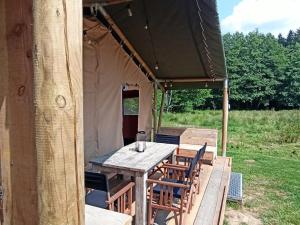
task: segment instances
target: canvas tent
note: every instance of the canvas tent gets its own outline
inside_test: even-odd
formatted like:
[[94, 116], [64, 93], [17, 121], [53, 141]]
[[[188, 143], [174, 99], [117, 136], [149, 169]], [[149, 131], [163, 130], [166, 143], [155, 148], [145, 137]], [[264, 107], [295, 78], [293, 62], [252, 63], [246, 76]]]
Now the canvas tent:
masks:
[[[155, 74], [155, 78], [163, 84], [172, 82], [174, 85], [165, 85], [169, 88], [177, 89], [182, 88], [222, 88], [223, 84], [223, 80], [227, 78], [224, 54], [221, 34], [216, 4], [216, 0], [181, 0], [177, 1], [171, 0], [142, 0], [138, 1], [130, 1], [120, 4], [114, 4], [103, 7], [108, 16], [113, 20], [115, 24], [123, 33], [141, 57]], [[131, 16], [127, 13], [130, 9]]]
[[[93, 156], [106, 153], [114, 150], [123, 145], [122, 132], [121, 86], [129, 82], [133, 88], [137, 82], [141, 94], [139, 120], [139, 130], [145, 130], [149, 136], [152, 128], [156, 130], [157, 122], [154, 114], [154, 128], [151, 123], [152, 87], [150, 81], [157, 84], [164, 91], [171, 89], [212, 88], [222, 88], [225, 83], [224, 92], [227, 96], [227, 76], [222, 42], [218, 17], [215, 1], [199, 0], [180, 1], [166, 0], [162, 1], [158, 0], [151, 1], [147, 0], [135, 1], [113, 1], [107, 4], [103, 1], [85, 1], [84, 14], [90, 20], [84, 19], [84, 78], [86, 82], [84, 87], [85, 99], [85, 141], [86, 161]], [[158, 127], [162, 123], [160, 117]], [[225, 98], [224, 103], [228, 103]]]
[[[0, 2], [0, 62], [1, 66], [0, 99], [0, 116], [1, 180], [5, 194], [3, 199], [5, 224], [65, 224], [66, 220], [75, 225], [84, 224], [84, 184], [83, 179], [84, 155], [83, 117], [88, 128], [85, 132], [86, 145], [97, 146], [95, 152], [87, 152], [88, 156], [108, 151], [108, 144], [111, 149], [122, 144], [120, 137], [120, 128], [111, 128], [112, 124], [120, 124], [120, 118], [117, 114], [111, 115], [109, 109], [111, 104], [119, 103], [112, 107], [120, 114], [120, 90], [125, 80], [119, 73], [107, 73], [122, 69], [129, 71], [121, 74], [127, 77], [130, 84], [139, 84], [140, 89], [152, 91], [151, 84], [146, 88], [147, 79], [163, 89], [189, 87], [221, 87], [224, 81], [224, 119], [228, 108], [227, 79], [215, 0], [83, 0], [63, 1], [51, 0], [35, 1], [5, 0]], [[98, 56], [91, 46], [85, 41], [85, 53], [97, 58], [96, 62], [91, 60], [92, 67], [85, 69], [85, 77], [91, 76], [91, 79], [99, 79], [103, 82], [83, 81], [82, 43], [83, 29], [82, 25], [83, 5], [89, 9], [98, 7], [96, 16], [106, 28], [103, 33], [109, 31], [115, 40], [133, 60], [127, 60], [118, 46], [113, 44], [113, 52], [107, 51], [109, 58], [97, 51]], [[141, 129], [149, 130], [149, 117], [140, 119]], [[116, 76], [117, 84], [110, 84], [110, 93], [106, 82], [112, 74]], [[93, 76], [100, 66], [107, 72]], [[143, 95], [146, 99], [140, 101], [149, 103], [151, 94]], [[100, 35], [100, 39], [108, 41], [108, 35]], [[139, 68], [144, 77], [138, 75], [134, 68]], [[89, 97], [89, 101], [83, 101], [83, 92]], [[97, 46], [106, 52], [108, 45]], [[140, 115], [149, 115], [150, 109], [143, 108], [146, 112]], [[106, 145], [103, 141], [117, 136]], [[83, 103], [88, 111], [83, 115]], [[93, 124], [89, 117], [98, 119]], [[129, 80], [136, 75], [137, 81]], [[223, 130], [226, 130], [225, 118]], [[104, 132], [110, 133], [108, 138]], [[100, 95], [105, 91], [106, 96]], [[112, 62], [109, 57], [114, 57]]]
[[149, 137], [151, 133], [152, 123], [152, 114], [151, 110], [153, 89], [153, 85], [125, 52], [113, 37], [107, 28], [100, 23], [95, 17], [88, 19], [84, 19], [84, 28], [85, 32], [83, 48], [83, 54], [84, 114], [84, 137], [85, 161], [86, 163], [93, 157], [114, 151], [123, 146], [122, 121], [122, 88], [126, 85], [128, 89], [135, 89], [139, 91], [139, 105], [138, 130], [145, 131]]

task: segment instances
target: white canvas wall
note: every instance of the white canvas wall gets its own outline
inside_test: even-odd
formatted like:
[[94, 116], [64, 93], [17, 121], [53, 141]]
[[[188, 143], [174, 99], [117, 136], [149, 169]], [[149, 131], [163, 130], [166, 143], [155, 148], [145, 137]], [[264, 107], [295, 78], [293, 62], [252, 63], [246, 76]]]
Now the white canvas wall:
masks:
[[84, 29], [88, 31], [86, 37], [84, 37], [83, 61], [84, 69], [84, 126], [85, 162], [87, 163], [90, 158], [113, 151], [123, 146], [122, 125], [122, 85], [128, 83], [131, 89], [139, 89], [140, 95], [138, 129], [145, 130], [150, 136], [152, 123], [151, 112], [152, 94], [153, 90], [151, 82], [145, 76], [114, 39], [108, 30], [97, 22], [84, 19]]

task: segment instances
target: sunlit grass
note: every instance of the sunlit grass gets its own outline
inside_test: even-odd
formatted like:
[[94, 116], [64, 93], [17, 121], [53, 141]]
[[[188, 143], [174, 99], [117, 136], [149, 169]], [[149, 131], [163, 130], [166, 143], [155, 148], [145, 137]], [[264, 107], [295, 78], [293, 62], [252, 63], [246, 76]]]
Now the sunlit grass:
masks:
[[[290, 111], [234, 111], [230, 112], [229, 121], [229, 127], [228, 156], [233, 157], [233, 171], [242, 172], [244, 176], [245, 198], [244, 206], [259, 215], [264, 224], [300, 224], [300, 110], [292, 110]], [[198, 111], [186, 113], [166, 113], [163, 122], [163, 126], [186, 126], [216, 128], [219, 130], [219, 144], [221, 139], [222, 115], [222, 111]]]

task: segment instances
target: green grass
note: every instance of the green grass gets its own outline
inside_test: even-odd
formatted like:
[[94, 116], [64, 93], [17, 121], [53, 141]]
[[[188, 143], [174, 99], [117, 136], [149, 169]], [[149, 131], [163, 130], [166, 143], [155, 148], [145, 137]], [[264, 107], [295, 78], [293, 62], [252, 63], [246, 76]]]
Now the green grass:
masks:
[[[243, 173], [244, 177], [244, 209], [248, 210], [258, 215], [264, 224], [277, 225], [300, 224], [300, 110], [292, 110], [290, 111], [232, 111], [229, 115], [229, 129], [228, 151], [227, 156], [233, 157], [233, 166], [232, 170]], [[163, 121], [163, 126], [184, 126], [218, 128], [219, 132], [219, 145], [221, 139], [222, 115], [222, 111], [196, 111], [188, 113], [165, 113]], [[235, 209], [237, 207], [230, 204], [227, 206]]]

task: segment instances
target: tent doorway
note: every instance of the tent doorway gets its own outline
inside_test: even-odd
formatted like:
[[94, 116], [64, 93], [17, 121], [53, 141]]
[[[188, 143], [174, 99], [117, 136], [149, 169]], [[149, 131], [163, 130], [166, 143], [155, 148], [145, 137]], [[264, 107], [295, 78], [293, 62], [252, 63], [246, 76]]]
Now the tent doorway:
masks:
[[138, 131], [138, 127], [139, 107], [139, 91], [137, 90], [123, 90], [123, 95], [122, 93], [123, 99], [123, 133], [124, 145], [127, 145], [134, 142], [135, 140], [136, 135]]

